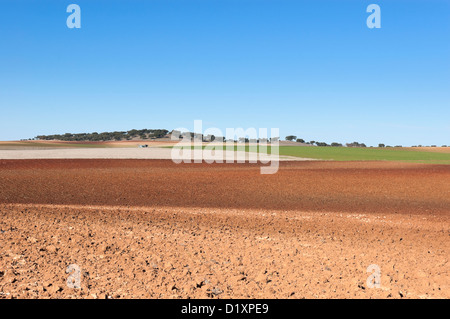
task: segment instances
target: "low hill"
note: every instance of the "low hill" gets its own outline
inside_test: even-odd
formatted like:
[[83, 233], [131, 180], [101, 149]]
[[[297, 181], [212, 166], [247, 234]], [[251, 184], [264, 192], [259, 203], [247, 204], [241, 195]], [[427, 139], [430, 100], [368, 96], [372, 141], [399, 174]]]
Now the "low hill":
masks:
[[139, 139], [143, 140], [148, 139], [155, 139], [162, 138], [166, 137], [169, 131], [165, 129], [143, 129], [139, 130], [134, 129], [127, 131], [101, 132], [103, 133], [94, 132], [92, 133], [71, 133], [48, 135], [40, 135], [36, 136], [36, 139], [49, 141], [53, 140], [64, 141], [89, 141], [93, 142], [100, 141], [117, 141]]

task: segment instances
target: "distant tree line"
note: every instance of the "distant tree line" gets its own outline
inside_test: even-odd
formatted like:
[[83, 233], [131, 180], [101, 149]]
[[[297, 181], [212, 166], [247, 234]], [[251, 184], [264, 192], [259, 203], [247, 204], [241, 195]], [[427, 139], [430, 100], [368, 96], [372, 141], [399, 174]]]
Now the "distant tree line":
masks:
[[354, 142], [352, 143], [346, 143], [346, 146], [349, 147], [365, 147], [367, 146], [363, 143]]
[[[297, 138], [297, 136], [293, 135], [289, 135], [285, 137], [285, 140], [290, 141], [295, 141], [299, 143], [303, 143], [303, 144], [320, 146], [325, 147], [329, 146], [332, 147], [343, 147], [343, 143], [333, 142], [329, 144], [325, 142], [321, 142], [313, 140], [309, 141], [305, 141], [305, 140], [301, 138]], [[347, 148], [348, 147], [367, 147], [364, 143], [354, 142], [350, 143], [346, 143]]]
[[[285, 137], [285, 140], [289, 141], [293, 141], [304, 144], [310, 145], [323, 146], [340, 147], [344, 146], [341, 143], [333, 142], [330, 144], [329, 144], [325, 142], [320, 142], [312, 140], [310, 141], [305, 141], [305, 140], [301, 138], [297, 138], [297, 136], [293, 135], [289, 135]], [[361, 147], [361, 145], [364, 145], [365, 148], [365, 145], [364, 144], [360, 144], [356, 142], [350, 144], [352, 144], [353, 145], [355, 143]], [[348, 143], [347, 146], [349, 145]]]
[[[343, 147], [343, 144], [335, 142], [328, 144], [324, 142], [320, 142], [312, 140], [310, 141], [305, 141], [305, 140], [294, 135], [289, 135], [285, 137], [286, 142], [287, 141], [293, 141], [309, 145], [324, 146], [339, 147]], [[353, 142], [351, 143], [346, 143], [345, 146], [348, 147], [367, 147], [366, 144], [357, 142]], [[380, 148], [390, 148], [394, 147], [396, 148], [400, 148], [404, 147], [401, 145], [397, 145], [393, 146], [382, 144], [384, 143], [379, 143], [378, 146]], [[426, 146], [420, 145], [414, 145], [410, 147], [437, 147], [437, 145]], [[440, 146], [443, 147], [450, 147], [450, 146], [445, 145]]]
[[126, 131], [103, 132], [101, 133], [96, 132], [90, 133], [71, 133], [48, 135], [42, 135], [36, 136], [36, 139], [43, 140], [51, 140], [74, 141], [111, 141], [130, 140], [134, 138], [148, 139], [155, 138], [161, 138], [166, 136], [169, 131], [165, 129], [143, 129], [139, 130], [133, 129], [132, 130]]

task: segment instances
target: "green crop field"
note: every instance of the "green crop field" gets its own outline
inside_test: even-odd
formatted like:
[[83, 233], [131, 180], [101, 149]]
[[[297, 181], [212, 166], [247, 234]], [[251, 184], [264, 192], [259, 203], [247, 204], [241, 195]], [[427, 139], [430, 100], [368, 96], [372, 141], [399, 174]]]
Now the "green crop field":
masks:
[[412, 162], [437, 163], [450, 164], [450, 153], [444, 153], [409, 149], [395, 148], [365, 148], [329, 147], [309, 147], [287, 146], [279, 146], [279, 155], [302, 157], [318, 159], [344, 161], [367, 160], [405, 161]]
[[[279, 156], [290, 156], [325, 160], [348, 161], [374, 160], [383, 161], [396, 161], [439, 164], [450, 164], [450, 147], [448, 152], [436, 152], [417, 149], [406, 148], [369, 148], [347, 147], [325, 147], [313, 146], [309, 147], [297, 146], [279, 146]], [[244, 151], [254, 151], [254, 149], [246, 145]], [[266, 152], [271, 154], [271, 147], [268, 145]], [[238, 150], [237, 144], [233, 150]], [[238, 148], [242, 150], [242, 145]], [[204, 149], [206, 146], [202, 146]], [[260, 151], [258, 147], [257, 151]]]

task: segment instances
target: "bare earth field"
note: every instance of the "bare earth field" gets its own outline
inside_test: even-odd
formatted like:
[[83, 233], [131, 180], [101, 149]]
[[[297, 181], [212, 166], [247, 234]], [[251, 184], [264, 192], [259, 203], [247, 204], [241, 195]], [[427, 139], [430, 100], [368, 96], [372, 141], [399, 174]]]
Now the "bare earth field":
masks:
[[[450, 214], [450, 165], [440, 165], [382, 162], [353, 162], [311, 161], [281, 162], [278, 174], [261, 176], [258, 164], [175, 164], [169, 160], [70, 159], [48, 159], [44, 160], [0, 160], [0, 298], [293, 298], [450, 298], [449, 258]], [[73, 263], [81, 267], [81, 289], [68, 288], [66, 268]], [[381, 272], [381, 288], [370, 288], [365, 281], [371, 273], [366, 268], [373, 264], [377, 264]]]
[[176, 142], [164, 139], [162, 140], [140, 140], [118, 141], [101, 141], [97, 142], [87, 141], [70, 141], [48, 140], [15, 141], [0, 141], [0, 151], [9, 150], [62, 150], [67, 149], [90, 148], [98, 149], [111, 148], [135, 148], [146, 143], [150, 147], [172, 146], [176, 144]]
[[280, 156], [276, 157], [273, 155], [261, 153], [251, 153], [243, 151], [224, 151], [215, 153], [203, 151], [199, 154], [190, 149], [176, 152], [171, 148], [165, 148], [159, 146], [168, 146], [163, 144], [157, 144], [147, 148], [127, 147], [120, 147], [116, 144], [114, 147], [100, 148], [36, 148], [0, 149], [0, 160], [5, 159], [164, 159], [168, 160], [175, 159], [182, 161], [189, 160], [192, 162], [197, 159], [214, 161], [220, 159], [225, 163], [227, 158], [231, 158], [236, 162], [239, 160], [247, 162], [252, 158], [254, 162], [263, 161], [269, 162], [272, 160], [280, 161], [289, 160], [312, 160], [299, 157], [289, 156]]

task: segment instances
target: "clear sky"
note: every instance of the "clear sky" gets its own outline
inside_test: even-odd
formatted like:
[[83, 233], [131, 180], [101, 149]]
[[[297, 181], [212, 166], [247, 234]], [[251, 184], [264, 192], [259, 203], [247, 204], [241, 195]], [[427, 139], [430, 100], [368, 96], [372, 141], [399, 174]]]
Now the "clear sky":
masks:
[[[305, 139], [328, 142], [363, 142], [370, 146], [382, 143], [393, 145], [450, 145], [450, 0], [401, 1], [351, 0], [344, 1], [256, 0], [69, 0], [0, 0], [0, 141], [33, 137], [37, 135], [154, 128], [173, 129], [179, 127], [193, 128], [195, 119], [203, 120], [203, 128], [212, 127], [279, 128], [281, 137], [292, 134]], [[66, 27], [67, 7], [71, 2], [81, 6], [81, 29], [70, 29]], [[381, 29], [368, 29], [366, 7], [373, 2], [381, 7]]]

